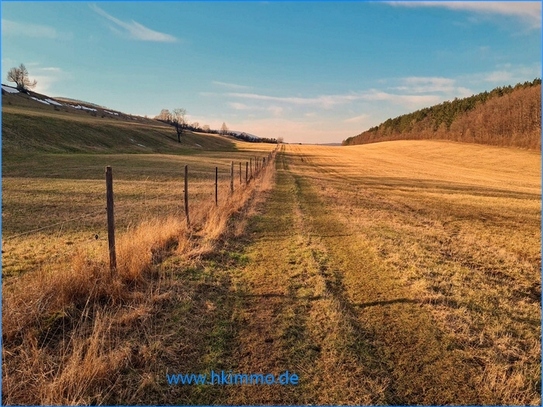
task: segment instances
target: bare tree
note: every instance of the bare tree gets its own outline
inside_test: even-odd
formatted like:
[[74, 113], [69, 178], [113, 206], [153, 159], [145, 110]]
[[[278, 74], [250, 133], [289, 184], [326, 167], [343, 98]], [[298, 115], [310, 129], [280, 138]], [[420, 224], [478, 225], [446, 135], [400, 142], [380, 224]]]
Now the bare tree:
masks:
[[176, 129], [177, 133], [178, 142], [181, 142], [181, 137], [183, 130], [187, 127], [187, 123], [185, 118], [186, 114], [186, 109], [182, 108], [177, 108], [173, 110], [172, 117], [172, 121]]
[[209, 125], [205, 124], [204, 126], [203, 124], [202, 130], [207, 133], [211, 132], [209, 131], [211, 130]]
[[30, 88], [34, 88], [38, 82], [36, 80], [32, 81], [30, 80], [28, 71], [22, 62], [19, 67], [14, 67], [9, 70], [7, 76], [7, 80], [11, 82], [15, 82], [16, 86], [19, 91], [26, 92]]
[[172, 123], [172, 115], [168, 109], [162, 109], [159, 115], [154, 118], [160, 120], [170, 123], [171, 121]]
[[222, 135], [226, 135], [228, 134], [228, 130], [229, 130], [225, 123], [223, 122], [222, 126], [221, 127], [220, 134]]

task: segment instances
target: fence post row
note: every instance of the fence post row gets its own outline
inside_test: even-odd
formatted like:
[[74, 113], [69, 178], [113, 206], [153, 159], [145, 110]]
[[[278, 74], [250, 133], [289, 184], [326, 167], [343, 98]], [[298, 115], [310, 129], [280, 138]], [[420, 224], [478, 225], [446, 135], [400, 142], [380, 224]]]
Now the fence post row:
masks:
[[230, 193], [233, 194], [234, 190], [234, 163], [235, 162], [231, 161], [230, 176]]
[[106, 201], [107, 205], [106, 209], [107, 213], [108, 241], [109, 250], [110, 268], [110, 272], [113, 274], [117, 266], [116, 261], [115, 238], [114, 215], [113, 181], [112, 170], [111, 166], [106, 166]]
[[[113, 180], [112, 170], [111, 166], [106, 166], [105, 176], [106, 180], [106, 201], [108, 240], [110, 267], [110, 272], [114, 273], [117, 267], [116, 258], [115, 235], [114, 209]], [[190, 226], [188, 195], [188, 165], [184, 165], [184, 206], [187, 225]], [[251, 158], [250, 161], [245, 163], [245, 181], [247, 185], [251, 176], [253, 178], [253, 161]], [[218, 166], [215, 169], [215, 202], [218, 206]], [[234, 163], [232, 160], [231, 165], [231, 177], [230, 182], [231, 194], [234, 190]], [[242, 182], [242, 164], [240, 161], [239, 167], [240, 185]], [[259, 165], [259, 161], [255, 157], [254, 165], [255, 171]], [[267, 162], [264, 157], [262, 161], [262, 167]], [[249, 174], [249, 168], [251, 171]]]
[[184, 201], [185, 211], [187, 226], [190, 226], [189, 210], [188, 203], [188, 165], [185, 165], [184, 170]]
[[216, 207], [218, 204], [218, 167], [216, 167], [215, 176], [215, 199]]

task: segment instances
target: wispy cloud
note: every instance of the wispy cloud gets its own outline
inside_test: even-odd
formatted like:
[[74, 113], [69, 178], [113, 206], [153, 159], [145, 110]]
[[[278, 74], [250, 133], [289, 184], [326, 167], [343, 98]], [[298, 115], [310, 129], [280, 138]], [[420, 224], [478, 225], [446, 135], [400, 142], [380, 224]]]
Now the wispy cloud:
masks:
[[252, 93], [228, 93], [227, 96], [256, 101], [273, 102], [277, 104], [311, 107], [312, 108], [331, 109], [337, 106], [352, 103], [358, 101], [387, 101], [396, 104], [402, 105], [409, 108], [420, 107], [429, 103], [436, 103], [440, 101], [442, 97], [438, 95], [413, 95], [389, 93], [381, 90], [372, 89], [364, 92], [330, 95], [322, 95], [311, 98], [295, 97], [280, 97], [256, 94]]
[[275, 105], [263, 106], [259, 106], [252, 104], [251, 105], [243, 103], [235, 102], [229, 102], [227, 105], [235, 110], [242, 111], [265, 112], [270, 113], [275, 117], [279, 116], [284, 112], [285, 108], [282, 106]]
[[[30, 77], [37, 81], [37, 86], [33, 89], [39, 93], [49, 94], [50, 92], [54, 92], [54, 86], [57, 82], [66, 81], [67, 78], [71, 78], [70, 74], [64, 71], [59, 67], [55, 67], [49, 66], [45, 67], [41, 67], [39, 63], [33, 63], [32, 71]], [[53, 94], [48, 96], [54, 96]]]
[[163, 42], [176, 42], [179, 40], [172, 35], [155, 31], [133, 20], [129, 22], [122, 21], [112, 16], [94, 4], [90, 6], [92, 10], [109, 20], [110, 22], [114, 23], [116, 27], [121, 28], [122, 32], [130, 37], [130, 38], [142, 41]]
[[307, 106], [318, 107], [328, 109], [341, 104], [360, 99], [361, 95], [354, 94], [334, 95], [323, 95], [311, 98], [297, 97], [281, 97], [257, 94], [255, 93], [228, 93], [227, 96], [237, 98], [261, 101], [268, 101], [277, 103], [301, 106]]
[[344, 120], [345, 123], [349, 123], [364, 124], [370, 119], [370, 115], [368, 114], [362, 114], [357, 116], [349, 118]]
[[22, 23], [6, 19], [2, 19], [2, 37], [19, 36], [24, 36], [28, 37], [37, 38], [55, 39], [59, 38], [59, 34], [55, 28], [49, 26], [26, 23]]
[[395, 6], [414, 7], [440, 7], [455, 10], [460, 10], [469, 11], [480, 14], [509, 16], [517, 18], [527, 24], [532, 28], [540, 28], [542, 20], [541, 15], [542, 9], [541, 2], [537, 1], [512, 1], [508, 2], [494, 1], [412, 1], [395, 1], [387, 3]]
[[457, 86], [457, 81], [451, 78], [437, 77], [407, 77], [400, 79], [400, 85], [392, 88], [393, 89], [410, 94], [433, 93], [437, 93], [441, 94], [445, 97], [452, 95], [456, 97], [462, 97], [471, 95], [473, 92], [468, 88]]
[[531, 80], [537, 77], [541, 77], [541, 64], [537, 64], [532, 66], [505, 64], [496, 67], [496, 70], [479, 75], [482, 80], [487, 82], [499, 84], [503, 85], [508, 84], [512, 85], [516, 83]]
[[246, 90], [252, 88], [249, 86], [236, 84], [232, 83], [217, 81], [212, 81], [213, 84], [222, 87], [234, 90]]

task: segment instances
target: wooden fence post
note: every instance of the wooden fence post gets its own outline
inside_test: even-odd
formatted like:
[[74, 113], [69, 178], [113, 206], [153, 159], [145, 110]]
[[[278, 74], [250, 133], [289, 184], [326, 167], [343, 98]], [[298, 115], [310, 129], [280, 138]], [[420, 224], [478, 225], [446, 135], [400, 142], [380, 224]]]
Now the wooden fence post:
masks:
[[185, 165], [184, 170], [184, 201], [185, 211], [187, 226], [190, 226], [189, 210], [188, 203], [188, 165]]
[[110, 272], [113, 274], [117, 267], [116, 260], [115, 238], [114, 217], [114, 209], [113, 186], [113, 181], [112, 170], [111, 166], [106, 166], [106, 196], [107, 208], [106, 206], [107, 214], [108, 240], [109, 251], [110, 265]]
[[216, 167], [215, 176], [215, 197], [216, 207], [218, 204], [218, 167]]
[[233, 194], [234, 190], [234, 162], [232, 161], [231, 160], [230, 178], [230, 193]]
[[245, 177], [246, 184], [248, 184], [248, 172], [249, 162], [246, 162]]
[[239, 176], [240, 186], [242, 183], [242, 165], [240, 161], [239, 163]]

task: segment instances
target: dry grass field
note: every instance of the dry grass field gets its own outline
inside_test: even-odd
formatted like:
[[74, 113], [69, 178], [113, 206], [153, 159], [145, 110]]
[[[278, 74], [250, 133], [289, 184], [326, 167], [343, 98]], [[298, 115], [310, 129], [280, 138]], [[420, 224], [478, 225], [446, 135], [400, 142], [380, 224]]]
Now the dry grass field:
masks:
[[327, 267], [338, 273], [346, 303], [362, 327], [370, 331], [380, 361], [387, 361], [393, 399], [388, 402], [436, 404], [540, 404], [541, 246], [540, 219], [540, 155], [534, 152], [446, 142], [399, 141], [362, 147], [330, 148], [293, 146], [289, 148], [290, 171], [301, 192], [301, 207], [307, 209], [303, 216], [309, 226], [308, 239], [317, 241], [327, 259]]
[[[133, 154], [40, 154], [33, 167], [16, 163], [4, 168], [3, 317], [3, 404], [228, 404], [531, 405], [541, 405], [541, 208], [540, 153], [514, 149], [435, 141], [397, 141], [352, 147], [284, 146], [275, 163], [275, 172], [269, 166], [261, 178], [213, 210], [213, 186], [202, 181], [213, 166], [267, 154], [262, 145], [238, 145], [235, 151], [193, 155]], [[103, 167], [113, 165], [120, 234], [118, 274], [111, 275], [106, 266], [105, 227], [98, 215], [31, 235], [14, 236], [29, 229], [103, 210]], [[209, 373], [211, 369], [245, 373], [296, 373], [301, 380], [298, 386], [234, 385], [168, 385], [166, 373]], [[187, 231], [182, 219], [182, 165], [194, 167], [194, 188], [196, 228]], [[55, 171], [60, 168], [72, 171], [68, 177]]]
[[[86, 404], [110, 400], [115, 383], [108, 382], [114, 373], [127, 368], [127, 349], [147, 336], [138, 327], [156, 305], [161, 310], [181, 285], [159, 273], [158, 268], [165, 259], [176, 256], [185, 259], [196, 259], [213, 251], [217, 240], [226, 232], [229, 219], [245, 209], [258, 189], [266, 185], [266, 174], [271, 172], [271, 166], [245, 185], [245, 162], [268, 157], [275, 145], [226, 141], [227, 147], [216, 151], [193, 151], [189, 154], [109, 154], [28, 152], [8, 151], [3, 160], [3, 268], [3, 403], [8, 404]], [[108, 271], [104, 168], [107, 164], [113, 166], [116, 222], [118, 269], [113, 275]], [[184, 164], [189, 166], [189, 200], [191, 227], [187, 228], [183, 206]], [[215, 205], [215, 167], [219, 168], [219, 204]], [[230, 164], [235, 161], [234, 195], [230, 195]], [[201, 135], [195, 140], [204, 143], [206, 137], [222, 139], [212, 135]], [[239, 162], [243, 164], [241, 182]]]
[[249, 260], [233, 274], [234, 285], [244, 294], [235, 314], [238, 327], [232, 359], [227, 364], [242, 372], [291, 370], [303, 376], [299, 387], [274, 389], [249, 386], [232, 389], [221, 402], [228, 404], [306, 404], [541, 405], [541, 310], [540, 155], [536, 152], [448, 142], [418, 141], [399, 141], [352, 147], [288, 146], [278, 162], [277, 183], [261, 215], [253, 220], [250, 243], [243, 249]]
[[251, 159], [264, 157], [274, 146], [268, 145], [253, 146], [239, 142], [240, 152], [210, 152], [193, 155], [141, 154], [53, 154], [41, 153], [5, 158], [3, 165], [3, 277], [35, 270], [55, 258], [65, 259], [84, 246], [94, 250], [103, 250], [107, 245], [107, 232], [105, 220], [105, 165], [111, 165], [113, 169], [117, 228], [121, 231], [139, 225], [143, 220], [162, 219], [174, 216], [183, 219], [184, 164], [189, 166], [189, 197], [194, 209], [214, 201], [215, 166], [219, 168], [219, 199], [223, 200], [228, 197], [230, 186], [230, 162], [235, 161], [235, 189], [239, 188], [239, 163], [242, 163], [242, 185], [245, 184], [245, 163]]

